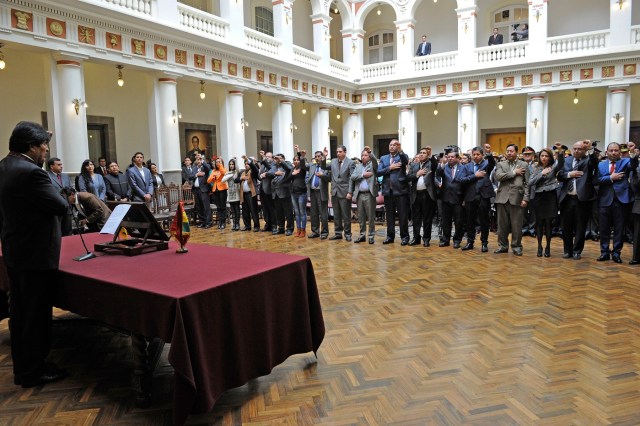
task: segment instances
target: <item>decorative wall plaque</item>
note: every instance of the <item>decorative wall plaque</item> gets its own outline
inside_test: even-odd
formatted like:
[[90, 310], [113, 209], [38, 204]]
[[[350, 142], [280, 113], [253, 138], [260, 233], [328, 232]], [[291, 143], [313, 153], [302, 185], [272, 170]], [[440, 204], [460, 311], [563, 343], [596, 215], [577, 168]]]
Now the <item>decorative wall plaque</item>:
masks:
[[457, 82], [452, 84], [452, 90], [454, 93], [458, 93], [462, 92], [462, 84], [461, 82]]
[[492, 90], [496, 88], [496, 79], [486, 79], [486, 89], [488, 90]]
[[342, 91], [337, 91], [337, 98], [338, 100], [342, 100]]
[[281, 87], [286, 88], [288, 88], [288, 77], [282, 76], [281, 77]]
[[299, 80], [295, 79], [292, 79], [292, 89], [295, 90], [299, 90]]
[[312, 94], [316, 95], [318, 91], [318, 88], [316, 84], [312, 84], [312, 86], [311, 90]]
[[430, 90], [430, 86], [425, 86], [427, 87], [421, 87], [421, 95], [424, 97], [430, 96], [431, 92]]
[[615, 67], [613, 66], [605, 66], [603, 67], [602, 68], [602, 78], [606, 78], [615, 77]]
[[510, 88], [514, 87], [514, 81], [515, 81], [514, 77], [506, 77], [504, 78], [503, 79], [503, 87], [506, 88]]
[[379, 92], [379, 97], [381, 101], [386, 101], [388, 98], [388, 92], [386, 91], [382, 91], [384, 92]]
[[302, 91], [306, 93], [307, 91], [308, 93], [308, 82], [302, 82]]
[[370, 103], [374, 102], [375, 98], [375, 93], [367, 93], [367, 102]]
[[437, 85], [437, 93], [438, 95], [442, 95], [446, 94], [447, 90], [446, 89], [446, 84], [441, 84], [443, 85]]
[[533, 76], [532, 74], [528, 74], [526, 75], [522, 75], [521, 78], [521, 85], [524, 86], [528, 86], [533, 84]]
[[580, 79], [583, 80], [591, 80], [593, 77], [593, 68], [589, 68], [585, 69], [581, 69], [580, 75]]
[[333, 90], [335, 89], [330, 88], [329, 91], [329, 96], [330, 98], [334, 98], [335, 91]]
[[273, 73], [269, 73], [269, 83], [272, 85], [277, 85], [277, 74]]
[[122, 37], [120, 34], [116, 34], [108, 32], [106, 32], [106, 47], [110, 49], [121, 51], [122, 49]]
[[572, 81], [572, 71], [570, 70], [562, 70], [564, 71], [560, 71], [560, 80], [563, 82], [568, 82]]
[[251, 67], [245, 66], [243, 66], [243, 78], [247, 79], [251, 79], [252, 76], [252, 72]]
[[11, 21], [12, 27], [18, 29], [33, 32], [33, 14], [28, 12], [24, 12], [20, 10], [12, 9], [11, 12]]
[[321, 87], [321, 88], [320, 92], [321, 96], [326, 97], [326, 93], [327, 91], [326, 87]]
[[222, 71], [222, 60], [220, 59], [215, 58], [213, 59], [212, 60], [212, 70], [215, 72], [221, 73]]
[[78, 38], [81, 43], [92, 45], [95, 45], [95, 29], [93, 28], [87, 27], [80, 25], [78, 25]]
[[632, 76], [636, 74], [636, 64], [625, 64], [623, 68], [623, 74], [626, 76]]
[[264, 83], [265, 80], [264, 75], [264, 71], [262, 70], [256, 70], [256, 79], [259, 83], [260, 82]]
[[187, 51], [178, 49], [175, 49], [174, 54], [175, 55], [174, 59], [177, 64], [183, 65], [187, 65]]
[[406, 91], [406, 96], [409, 98], [411, 98], [415, 97], [416, 92], [415, 88], [408, 88]]
[[542, 84], [548, 84], [552, 83], [553, 79], [552, 73], [550, 72], [546, 72], [548, 73], [542, 73], [540, 76], [540, 80]]
[[396, 100], [401, 98], [401, 90], [393, 90], [393, 99]]
[[60, 38], [66, 38], [66, 22], [48, 18], [46, 19], [47, 33], [48, 35]]
[[197, 68], [204, 69], [205, 67], [205, 56], [203, 55], [198, 54], [194, 54], [194, 66]]
[[469, 91], [478, 91], [479, 89], [479, 81], [475, 80], [476, 81], [470, 81], [469, 84]]
[[167, 46], [162, 45], [154, 44], [154, 57], [159, 60], [166, 61], [167, 59]]
[[232, 76], [237, 76], [237, 64], [233, 63], [228, 63], [228, 74]]
[[135, 39], [131, 39], [131, 50], [133, 54], [139, 55], [143, 56], [146, 55], [146, 44], [144, 40]]

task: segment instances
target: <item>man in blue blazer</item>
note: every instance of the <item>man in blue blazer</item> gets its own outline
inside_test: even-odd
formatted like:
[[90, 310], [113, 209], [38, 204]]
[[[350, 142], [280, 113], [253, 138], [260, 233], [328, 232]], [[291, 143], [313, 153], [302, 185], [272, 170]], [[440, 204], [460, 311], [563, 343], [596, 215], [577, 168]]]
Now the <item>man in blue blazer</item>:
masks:
[[424, 35], [422, 37], [422, 41], [419, 45], [416, 52], [416, 56], [423, 56], [430, 55], [431, 53], [431, 43], [427, 41], [427, 37], [428, 36]]
[[387, 236], [382, 244], [389, 244], [394, 242], [395, 236], [395, 225], [396, 211], [397, 209], [401, 240], [401, 245], [405, 246], [409, 244], [408, 218], [410, 206], [409, 205], [409, 181], [407, 177], [407, 166], [409, 162], [408, 156], [402, 152], [400, 142], [396, 139], [392, 139], [389, 145], [389, 154], [382, 156], [378, 164], [378, 176], [382, 176], [382, 192], [385, 207], [387, 228]]
[[450, 245], [452, 226], [452, 219], [455, 223], [455, 232], [453, 236], [453, 248], [458, 249], [464, 235], [465, 229], [464, 212], [462, 204], [464, 197], [464, 187], [463, 180], [466, 176], [467, 171], [464, 165], [459, 164], [460, 154], [456, 150], [446, 153], [447, 164], [437, 168], [436, 175], [440, 182], [440, 186], [443, 210], [441, 226], [442, 230], [442, 236], [438, 247], [445, 247]]
[[[607, 159], [599, 163], [597, 180], [598, 190], [598, 202], [600, 225], [600, 236], [601, 254], [596, 260], [605, 261], [612, 258], [614, 262], [621, 263], [620, 253], [623, 248], [626, 210], [632, 201], [631, 193], [628, 178], [630, 170], [630, 158], [621, 158], [620, 145], [612, 141], [607, 147]], [[613, 246], [612, 252], [609, 246], [611, 225], [614, 229]]]
[[144, 167], [144, 155], [140, 152], [135, 152], [133, 159], [133, 164], [128, 168], [126, 172], [132, 192], [132, 201], [143, 201], [147, 203], [150, 202], [154, 191], [151, 174], [148, 168]]
[[[47, 173], [55, 189], [59, 194], [63, 190], [61, 189], [72, 186], [68, 175], [62, 173], [63, 169], [63, 163], [58, 157], [51, 157], [47, 163], [48, 169]], [[67, 214], [60, 216], [62, 236], [67, 236], [72, 234], [72, 211], [70, 205], [67, 210]], [[62, 195], [60, 196], [66, 201], [65, 197]]]

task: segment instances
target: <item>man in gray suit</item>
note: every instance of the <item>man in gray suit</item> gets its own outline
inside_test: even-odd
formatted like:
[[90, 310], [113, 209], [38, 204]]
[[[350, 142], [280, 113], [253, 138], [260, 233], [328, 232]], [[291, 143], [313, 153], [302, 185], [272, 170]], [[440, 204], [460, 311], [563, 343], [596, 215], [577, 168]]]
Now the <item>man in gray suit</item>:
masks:
[[307, 185], [309, 189], [310, 197], [311, 234], [307, 237], [311, 239], [316, 238], [326, 239], [328, 235], [328, 184], [331, 180], [330, 173], [327, 169], [326, 158], [322, 151], [316, 151], [314, 155], [315, 163], [311, 164], [307, 178]]
[[[63, 163], [58, 157], [51, 157], [47, 163], [48, 169], [47, 173], [56, 191], [60, 193], [63, 188], [72, 186], [68, 175], [62, 173], [63, 169]], [[70, 205], [65, 216], [60, 216], [62, 236], [67, 236], [72, 234], [72, 211]], [[64, 196], [60, 196], [64, 199]]]
[[369, 244], [374, 244], [375, 228], [375, 220], [376, 198], [378, 193], [377, 180], [377, 160], [367, 145], [361, 154], [361, 164], [356, 165], [355, 169], [350, 178], [349, 191], [346, 198], [349, 200], [355, 199], [357, 204], [357, 212], [360, 228], [360, 232], [359, 237], [353, 242], [360, 243], [365, 241], [366, 228], [367, 220], [369, 223]]
[[351, 201], [346, 198], [349, 190], [350, 177], [353, 172], [355, 165], [351, 159], [346, 157], [346, 147], [343, 145], [339, 145], [336, 150], [337, 158], [332, 159], [330, 171], [331, 179], [331, 186], [332, 204], [334, 215], [334, 236], [330, 237], [330, 240], [337, 240], [342, 239], [342, 235], [343, 229], [346, 241], [351, 241]]
[[127, 169], [126, 174], [129, 181], [129, 185], [132, 191], [132, 201], [143, 201], [147, 203], [151, 202], [153, 191], [154, 191], [153, 184], [150, 172], [148, 168], [144, 166], [144, 155], [140, 152], [136, 152], [132, 160], [133, 162], [132, 166]]
[[522, 227], [524, 211], [528, 204], [529, 198], [529, 190], [528, 183], [530, 174], [528, 164], [524, 161], [517, 159], [518, 147], [511, 143], [506, 150], [506, 160], [497, 164], [495, 178], [499, 183], [495, 201], [498, 218], [498, 247], [494, 253], [507, 253], [509, 244], [508, 235], [511, 230], [512, 238], [511, 245], [513, 252], [516, 256], [522, 256]]

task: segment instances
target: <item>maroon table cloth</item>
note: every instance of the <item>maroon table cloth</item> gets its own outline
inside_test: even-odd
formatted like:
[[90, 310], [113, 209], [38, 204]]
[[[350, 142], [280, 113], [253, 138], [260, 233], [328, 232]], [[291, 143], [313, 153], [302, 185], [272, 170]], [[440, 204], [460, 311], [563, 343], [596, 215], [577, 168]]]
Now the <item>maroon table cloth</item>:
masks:
[[[211, 410], [216, 400], [225, 390], [240, 386], [253, 378], [267, 374], [277, 365], [293, 354], [317, 351], [324, 337], [324, 323], [311, 260], [304, 257], [196, 244], [188, 244], [188, 254], [176, 254], [177, 243], [171, 242], [168, 250], [131, 257], [98, 253], [98, 258], [82, 262], [72, 261], [73, 257], [84, 254], [79, 236], [63, 237], [60, 267], [62, 279], [54, 304], [60, 308], [150, 337], [159, 337], [170, 344], [169, 360], [175, 371], [174, 408], [174, 422], [183, 424], [190, 413], [203, 413]], [[110, 235], [89, 234], [84, 236], [88, 247], [92, 250], [94, 243], [109, 241]]]

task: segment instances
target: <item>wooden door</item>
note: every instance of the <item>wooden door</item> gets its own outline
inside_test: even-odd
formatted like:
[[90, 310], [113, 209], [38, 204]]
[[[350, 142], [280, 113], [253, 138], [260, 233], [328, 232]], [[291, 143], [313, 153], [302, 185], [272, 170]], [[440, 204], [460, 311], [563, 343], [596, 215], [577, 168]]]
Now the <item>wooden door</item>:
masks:
[[487, 134], [487, 143], [491, 145], [492, 151], [501, 154], [505, 153], [507, 145], [514, 144], [519, 147], [518, 152], [521, 152], [526, 145], [526, 132], [510, 132], [508, 133], [503, 133]]

